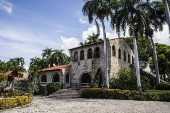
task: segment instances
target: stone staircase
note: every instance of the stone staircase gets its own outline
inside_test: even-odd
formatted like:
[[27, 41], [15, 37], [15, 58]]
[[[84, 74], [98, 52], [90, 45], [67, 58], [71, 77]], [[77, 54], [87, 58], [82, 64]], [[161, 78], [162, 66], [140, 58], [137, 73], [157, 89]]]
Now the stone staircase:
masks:
[[79, 90], [69, 89], [62, 89], [46, 97], [50, 98], [63, 99], [67, 99], [80, 98], [80, 91]]

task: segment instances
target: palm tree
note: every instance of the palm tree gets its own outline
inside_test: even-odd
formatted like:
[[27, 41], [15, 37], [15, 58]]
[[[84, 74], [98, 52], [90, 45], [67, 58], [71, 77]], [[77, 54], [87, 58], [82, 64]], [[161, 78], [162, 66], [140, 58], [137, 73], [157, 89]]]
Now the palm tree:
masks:
[[63, 50], [61, 50], [55, 49], [57, 50], [53, 50], [51, 57], [49, 59], [50, 63], [49, 61], [50, 65], [54, 66], [53, 65], [53, 64], [60, 65], [69, 64], [70, 63], [70, 59], [64, 52], [63, 54]]
[[[121, 31], [121, 30], [125, 32], [124, 33], [126, 32], [126, 28], [128, 25], [129, 29], [129, 34], [132, 36], [134, 36], [133, 40], [134, 44], [135, 64], [136, 69], [137, 83], [139, 89], [141, 89], [140, 76], [139, 62], [137, 46], [136, 39], [144, 35], [149, 39], [150, 39], [150, 43], [153, 49], [154, 58], [155, 62], [155, 66], [156, 70], [159, 70], [157, 62], [156, 51], [153, 40], [153, 31], [158, 29], [161, 30], [163, 22], [164, 22], [164, 15], [163, 11], [160, 6], [161, 3], [159, 2], [152, 2], [152, 4], [149, 3], [149, 0], [144, 2], [145, 1], [135, 0], [120, 0], [119, 3], [119, 8], [116, 12], [112, 17], [112, 24], [113, 28], [115, 28], [119, 35]], [[157, 71], [157, 81], [159, 81], [159, 71]]]
[[42, 57], [45, 58], [49, 58], [47, 57], [51, 56], [53, 50], [51, 49], [53, 48], [47, 48], [43, 50]]
[[162, 3], [162, 2], [157, 1], [153, 1], [151, 2], [148, 0], [147, 2], [141, 5], [142, 9], [145, 13], [148, 16], [145, 16], [146, 21], [145, 32], [146, 37], [149, 39], [153, 54], [153, 60], [155, 65], [156, 79], [156, 85], [159, 85], [160, 83], [160, 78], [158, 62], [157, 53], [154, 41], [153, 40], [153, 32], [158, 30], [162, 30], [163, 28], [163, 24], [167, 21], [166, 18], [165, 9]]
[[108, 89], [109, 87], [109, 75], [108, 70], [109, 72], [108, 67], [108, 60], [107, 45], [107, 39], [106, 34], [105, 25], [104, 21], [106, 17], [108, 19], [111, 13], [111, 8], [110, 6], [111, 0], [87, 0], [84, 5], [82, 11], [85, 16], [88, 16], [89, 22], [90, 23], [92, 23], [94, 19], [99, 20], [101, 22], [102, 26], [103, 33], [104, 43], [104, 50], [105, 60], [104, 58], [105, 62], [105, 85]]
[[170, 31], [170, 11], [169, 7], [168, 0], [162, 0], [165, 5], [166, 17], [168, 23], [169, 29]]
[[143, 17], [145, 16], [137, 7], [137, 6], [139, 2], [138, 0], [121, 0], [117, 3], [119, 6], [119, 8], [115, 10], [115, 14], [112, 15], [112, 18], [111, 23], [114, 30], [115, 28], [117, 32], [120, 37], [120, 32], [123, 31], [124, 33], [125, 34], [127, 26], [129, 27], [129, 35], [133, 37], [134, 53], [135, 56], [134, 56], [136, 72], [137, 83], [137, 87], [139, 91], [141, 91], [141, 87], [140, 70], [139, 63], [138, 52], [137, 37], [138, 39], [140, 35], [143, 31], [142, 27], [143, 28], [145, 21], [144, 23]]

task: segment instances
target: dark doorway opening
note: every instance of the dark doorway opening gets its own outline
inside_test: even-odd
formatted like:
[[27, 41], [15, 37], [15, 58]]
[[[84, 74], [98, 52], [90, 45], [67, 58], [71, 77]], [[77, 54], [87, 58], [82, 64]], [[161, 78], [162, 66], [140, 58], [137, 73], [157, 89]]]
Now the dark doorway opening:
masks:
[[69, 83], [70, 79], [69, 74], [66, 74], [65, 80], [67, 84]]
[[81, 77], [81, 84], [90, 84], [91, 82], [91, 77], [88, 73], [84, 73]]

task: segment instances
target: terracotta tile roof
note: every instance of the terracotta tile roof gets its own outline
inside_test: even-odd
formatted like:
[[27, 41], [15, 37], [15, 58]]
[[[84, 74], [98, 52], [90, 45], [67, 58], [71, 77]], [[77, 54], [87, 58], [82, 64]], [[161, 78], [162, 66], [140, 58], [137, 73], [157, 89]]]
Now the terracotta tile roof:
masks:
[[39, 72], [52, 71], [61, 71], [63, 69], [70, 68], [71, 66], [71, 64], [66, 64], [68, 65], [63, 65], [51, 67], [49, 68], [45, 68], [39, 71]]

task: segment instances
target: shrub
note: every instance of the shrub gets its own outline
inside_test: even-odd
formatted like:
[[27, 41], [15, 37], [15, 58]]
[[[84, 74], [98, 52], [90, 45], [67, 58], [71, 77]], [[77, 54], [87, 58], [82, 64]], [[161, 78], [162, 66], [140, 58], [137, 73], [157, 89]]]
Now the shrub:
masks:
[[53, 93], [62, 88], [63, 88], [63, 85], [58, 83], [50, 83], [46, 85], [40, 85], [40, 89], [38, 94], [46, 96]]
[[132, 69], [130, 68], [126, 68], [128, 69], [121, 69], [118, 74], [118, 78], [113, 78], [110, 83], [111, 88], [116, 89], [129, 89], [133, 90], [136, 89], [136, 78], [134, 73]]
[[0, 109], [4, 109], [11, 108], [19, 106], [21, 106], [31, 103], [32, 99], [32, 95], [30, 94], [24, 94], [26, 95], [18, 96], [17, 96], [5, 98], [0, 99]]
[[153, 91], [149, 91], [142, 93], [142, 94], [137, 91], [133, 90], [128, 90], [112, 89], [106, 89], [92, 88], [88, 88], [90, 89], [85, 89], [81, 91], [81, 97], [84, 98], [95, 98], [112, 99], [122, 99], [139, 100], [156, 101], [170, 101], [170, 91], [157, 91], [159, 90]]
[[159, 90], [170, 90], [170, 85], [161, 83], [160, 85], [156, 86], [156, 89]]
[[63, 85], [58, 83], [51, 83], [47, 85], [47, 91], [48, 95], [54, 92], [55, 92], [63, 87]]

